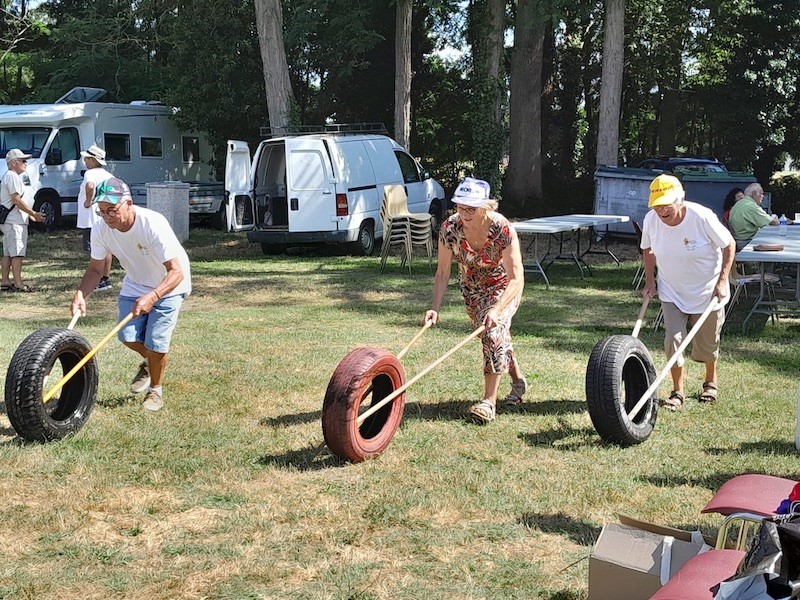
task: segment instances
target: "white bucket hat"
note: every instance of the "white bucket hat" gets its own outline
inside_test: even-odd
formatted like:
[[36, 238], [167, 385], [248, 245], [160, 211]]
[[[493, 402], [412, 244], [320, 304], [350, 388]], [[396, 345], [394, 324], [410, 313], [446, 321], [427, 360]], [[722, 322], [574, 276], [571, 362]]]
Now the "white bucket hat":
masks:
[[105, 167], [106, 163], [105, 159], [106, 153], [103, 149], [95, 145], [91, 145], [87, 151], [80, 151], [81, 156], [94, 158], [101, 165]]
[[455, 191], [452, 200], [453, 203], [475, 208], [484, 205], [490, 198], [490, 186], [486, 181], [467, 177], [462, 179]]

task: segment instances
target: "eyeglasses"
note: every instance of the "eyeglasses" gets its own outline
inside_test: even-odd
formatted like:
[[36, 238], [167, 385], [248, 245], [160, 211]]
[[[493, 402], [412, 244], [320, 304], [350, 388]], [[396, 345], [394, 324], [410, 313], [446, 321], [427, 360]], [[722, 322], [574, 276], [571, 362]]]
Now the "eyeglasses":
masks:
[[463, 212], [467, 214], [472, 214], [476, 212], [477, 208], [478, 207], [468, 207], [463, 205], [457, 204], [457, 208], [459, 212]]
[[117, 214], [121, 207], [122, 206], [118, 206], [112, 209], [108, 209], [107, 211], [103, 211], [98, 208], [94, 212], [99, 216], [103, 218], [109, 218], [113, 217], [116, 218]]

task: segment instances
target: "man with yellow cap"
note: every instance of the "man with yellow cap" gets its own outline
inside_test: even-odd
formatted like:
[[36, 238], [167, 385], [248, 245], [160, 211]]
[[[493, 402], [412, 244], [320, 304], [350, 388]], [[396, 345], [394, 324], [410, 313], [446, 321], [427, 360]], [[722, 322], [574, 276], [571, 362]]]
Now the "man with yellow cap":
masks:
[[[719, 299], [719, 307], [710, 314], [692, 340], [691, 359], [705, 364], [705, 379], [698, 397], [699, 402], [715, 402], [718, 394], [717, 369], [720, 335], [724, 319], [724, 306], [729, 298], [728, 275], [733, 264], [735, 253], [735, 243], [731, 234], [711, 210], [697, 203], [685, 201], [685, 193], [680, 181], [675, 176], [662, 174], [651, 182], [648, 206], [650, 210], [643, 220], [641, 246], [644, 258], [646, 282], [642, 294], [646, 299], [654, 297], [657, 289], [662, 305], [666, 332], [664, 346], [667, 356], [671, 357], [680, 345], [689, 327], [693, 325], [715, 297]], [[672, 411], [682, 409], [686, 396], [684, 391], [683, 372], [684, 360], [681, 356], [672, 368], [673, 392], [661, 405]], [[655, 276], [656, 266], [658, 271], [657, 286]]]

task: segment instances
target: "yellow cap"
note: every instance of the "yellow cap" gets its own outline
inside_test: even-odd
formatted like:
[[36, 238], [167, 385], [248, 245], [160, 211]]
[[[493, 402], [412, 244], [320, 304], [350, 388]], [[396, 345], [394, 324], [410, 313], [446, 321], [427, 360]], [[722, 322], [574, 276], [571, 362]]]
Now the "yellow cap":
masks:
[[656, 177], [650, 184], [650, 192], [648, 204], [648, 208], [671, 204], [684, 198], [684, 190], [679, 179], [671, 175], [662, 174]]

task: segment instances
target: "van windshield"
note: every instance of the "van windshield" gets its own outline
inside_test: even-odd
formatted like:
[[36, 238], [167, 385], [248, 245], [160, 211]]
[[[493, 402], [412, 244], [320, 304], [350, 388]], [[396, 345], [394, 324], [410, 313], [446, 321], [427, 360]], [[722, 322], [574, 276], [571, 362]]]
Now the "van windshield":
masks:
[[25, 153], [37, 158], [41, 156], [42, 150], [53, 128], [43, 127], [4, 127], [0, 129], [0, 158], [5, 157], [7, 153], [10, 149], [17, 148], [21, 150]]

